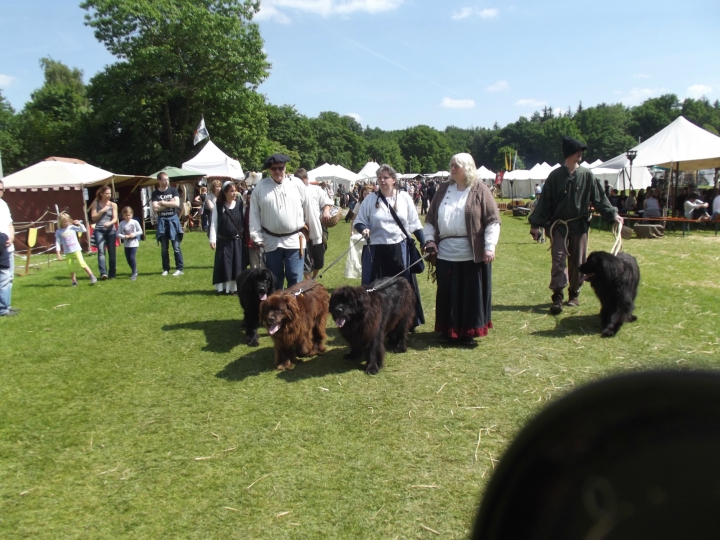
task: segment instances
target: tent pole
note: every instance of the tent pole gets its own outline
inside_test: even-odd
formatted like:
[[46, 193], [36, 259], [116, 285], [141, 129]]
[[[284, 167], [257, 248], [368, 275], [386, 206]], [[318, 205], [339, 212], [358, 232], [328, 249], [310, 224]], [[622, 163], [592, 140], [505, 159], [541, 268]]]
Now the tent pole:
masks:
[[[673, 202], [673, 208], [675, 205], [676, 200], [677, 196], [677, 193], [679, 189], [679, 167], [680, 163], [678, 162], [676, 165], [676, 177], [675, 190]], [[678, 217], [685, 217], [682, 215]]]

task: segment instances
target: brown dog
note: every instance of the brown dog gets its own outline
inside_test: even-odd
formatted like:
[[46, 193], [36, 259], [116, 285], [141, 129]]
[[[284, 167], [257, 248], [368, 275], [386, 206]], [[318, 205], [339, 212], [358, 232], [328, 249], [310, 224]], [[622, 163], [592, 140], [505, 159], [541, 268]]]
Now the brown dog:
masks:
[[325, 352], [326, 331], [325, 330], [329, 306], [329, 294], [321, 284], [313, 281], [304, 281], [285, 290], [273, 292], [260, 306], [260, 320], [266, 327], [274, 343], [275, 367], [280, 370], [292, 368], [298, 357], [311, 356]]

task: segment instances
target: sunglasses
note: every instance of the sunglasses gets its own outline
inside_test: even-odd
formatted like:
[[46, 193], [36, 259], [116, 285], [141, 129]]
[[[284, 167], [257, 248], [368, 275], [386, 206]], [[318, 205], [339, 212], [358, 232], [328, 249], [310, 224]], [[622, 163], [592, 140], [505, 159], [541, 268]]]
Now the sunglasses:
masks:
[[276, 166], [270, 167], [271, 172], [272, 171], [280, 171], [285, 170], [286, 166], [284, 165], [278, 165], [280, 166]]

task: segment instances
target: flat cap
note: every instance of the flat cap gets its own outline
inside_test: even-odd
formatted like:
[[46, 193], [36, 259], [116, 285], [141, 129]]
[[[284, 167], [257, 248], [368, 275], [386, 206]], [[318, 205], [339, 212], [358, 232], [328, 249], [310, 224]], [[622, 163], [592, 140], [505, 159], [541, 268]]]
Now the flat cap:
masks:
[[263, 165], [263, 170], [267, 169], [273, 165], [279, 163], [286, 163], [292, 160], [290, 157], [284, 154], [277, 153], [272, 155], [266, 159]]

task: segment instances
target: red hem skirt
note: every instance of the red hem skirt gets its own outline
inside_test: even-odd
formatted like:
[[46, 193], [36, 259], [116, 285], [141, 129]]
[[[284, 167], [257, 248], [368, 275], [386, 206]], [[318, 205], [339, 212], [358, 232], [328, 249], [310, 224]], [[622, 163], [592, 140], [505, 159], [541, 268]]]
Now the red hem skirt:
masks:
[[436, 316], [435, 331], [445, 334], [450, 338], [471, 337], [483, 337], [488, 335], [488, 330], [493, 327], [491, 317], [491, 263], [476, 263], [472, 261], [455, 262], [437, 259], [437, 277]]

